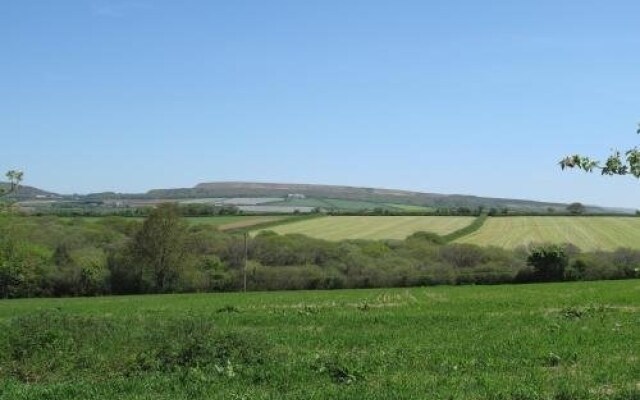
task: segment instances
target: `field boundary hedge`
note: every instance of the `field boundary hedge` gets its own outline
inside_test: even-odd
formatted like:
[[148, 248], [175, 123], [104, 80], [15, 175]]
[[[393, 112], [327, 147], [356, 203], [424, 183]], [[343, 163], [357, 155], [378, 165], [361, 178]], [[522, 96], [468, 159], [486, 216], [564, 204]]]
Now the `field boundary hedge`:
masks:
[[442, 238], [445, 243], [449, 243], [468, 235], [479, 230], [483, 226], [486, 221], [488, 217], [488, 213], [484, 213], [476, 217], [472, 223], [462, 228], [445, 235], [442, 235]]
[[226, 232], [233, 233], [237, 233], [256, 232], [277, 226], [319, 218], [326, 217], [322, 214], [302, 214], [300, 215], [292, 215], [291, 217], [274, 221], [270, 221], [244, 227], [226, 230]]

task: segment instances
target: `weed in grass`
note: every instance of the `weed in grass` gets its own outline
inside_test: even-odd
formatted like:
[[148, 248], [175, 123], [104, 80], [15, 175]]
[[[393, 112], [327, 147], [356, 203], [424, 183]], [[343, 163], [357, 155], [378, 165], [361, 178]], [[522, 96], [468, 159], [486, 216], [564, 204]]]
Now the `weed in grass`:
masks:
[[154, 373], [181, 373], [183, 380], [186, 375], [223, 370], [218, 375], [229, 377], [267, 363], [269, 350], [262, 339], [253, 334], [220, 331], [210, 319], [191, 316], [175, 317], [159, 321], [145, 319], [142, 323], [133, 324], [130, 320], [113, 321], [99, 318], [70, 315], [58, 311], [32, 314], [11, 319], [3, 328], [3, 355], [0, 359], [0, 375], [24, 382], [55, 382], [79, 377], [116, 376], [132, 377]]
[[317, 373], [328, 375], [335, 384], [344, 384], [349, 385], [355, 383], [363, 376], [352, 369], [346, 366], [334, 357], [324, 357], [317, 355], [312, 367]]
[[564, 309], [563, 309], [561, 313], [565, 319], [580, 319], [588, 314], [588, 310], [586, 309], [575, 307], [568, 307]]
[[231, 305], [226, 305], [222, 307], [221, 307], [216, 310], [217, 313], [240, 313], [240, 309], [235, 306]]
[[543, 365], [547, 367], [555, 367], [559, 366], [562, 361], [562, 358], [558, 355], [552, 352], [550, 353], [544, 357]]
[[298, 315], [309, 316], [317, 314], [320, 312], [320, 308], [316, 306], [308, 305], [304, 305], [303, 307], [297, 310], [298, 314]]
[[219, 333], [208, 325], [188, 320], [186, 321], [177, 321], [178, 325], [171, 326], [170, 329], [159, 331], [161, 335], [150, 338], [155, 345], [149, 348], [152, 364], [158, 371], [193, 369], [217, 372], [218, 375], [231, 378], [255, 366], [260, 366], [266, 362], [266, 353], [255, 338], [234, 333]]

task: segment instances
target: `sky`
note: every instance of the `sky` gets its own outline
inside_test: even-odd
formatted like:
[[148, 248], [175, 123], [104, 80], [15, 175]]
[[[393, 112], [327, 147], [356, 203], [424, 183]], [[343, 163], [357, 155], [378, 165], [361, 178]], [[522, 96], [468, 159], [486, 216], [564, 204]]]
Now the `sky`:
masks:
[[558, 160], [573, 152], [605, 159], [612, 149], [625, 149], [640, 144], [635, 128], [640, 120], [640, 1], [541, 0], [533, 1], [321, 0], [187, 0], [22, 0], [0, 2], [0, 172], [16, 167], [25, 171], [25, 184], [61, 193], [140, 192], [155, 188], [188, 187], [207, 181], [252, 181], [335, 184], [566, 202], [640, 208], [640, 181], [630, 177], [607, 177], [559, 170]]

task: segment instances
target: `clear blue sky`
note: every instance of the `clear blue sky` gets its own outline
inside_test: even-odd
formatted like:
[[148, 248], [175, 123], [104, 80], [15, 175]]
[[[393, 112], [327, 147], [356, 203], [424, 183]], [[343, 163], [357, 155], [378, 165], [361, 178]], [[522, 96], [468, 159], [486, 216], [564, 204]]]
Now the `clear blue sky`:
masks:
[[0, 3], [0, 171], [16, 167], [26, 171], [26, 183], [58, 192], [137, 191], [167, 187], [189, 187], [201, 181], [238, 180], [341, 184], [597, 204], [640, 208], [640, 182], [628, 177], [611, 178], [560, 171], [556, 162], [566, 153], [578, 152], [604, 158], [613, 147], [625, 148], [640, 143], [635, 131], [640, 114], [640, 1], [402, 1], [349, 0], [287, 1], [19, 0]]

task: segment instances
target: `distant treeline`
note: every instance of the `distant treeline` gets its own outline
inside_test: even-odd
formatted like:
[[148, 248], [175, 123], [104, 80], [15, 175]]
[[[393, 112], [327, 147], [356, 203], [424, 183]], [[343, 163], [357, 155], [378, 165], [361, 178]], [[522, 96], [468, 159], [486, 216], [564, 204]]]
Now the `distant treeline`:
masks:
[[[585, 211], [575, 212], [564, 209], [558, 210], [552, 209], [545, 211], [532, 211], [504, 208], [499, 209], [482, 207], [473, 208], [465, 207], [442, 207], [424, 210], [405, 210], [377, 207], [369, 209], [351, 210], [345, 210], [317, 207], [307, 214], [322, 214], [336, 216], [478, 216], [484, 214], [491, 216], [574, 216], [578, 215], [587, 216], [639, 216], [640, 212], [633, 214], [607, 213], [590, 213]], [[155, 206], [133, 207], [120, 207], [106, 206], [99, 203], [82, 203], [68, 202], [53, 206], [37, 208], [27, 211], [22, 211], [26, 214], [38, 216], [52, 215], [66, 217], [102, 217], [106, 216], [145, 217], [149, 215]], [[191, 217], [227, 215], [281, 215], [302, 214], [298, 211], [292, 212], [246, 212], [235, 206], [229, 205], [218, 205], [203, 203], [183, 203], [178, 206], [181, 215]]]
[[[59, 206], [43, 208], [39, 208], [33, 211], [25, 212], [26, 215], [43, 216], [51, 215], [65, 217], [100, 217], [111, 216], [134, 217], [148, 217], [154, 208], [153, 206], [135, 207], [109, 207], [97, 204], [91, 205], [85, 205], [74, 203], [64, 206], [64, 202]], [[188, 203], [178, 205], [178, 209], [181, 216], [190, 217], [220, 216], [227, 215], [242, 215], [244, 212], [237, 207], [229, 205], [218, 205], [203, 203]]]
[[0, 215], [0, 298], [186, 292], [232, 291], [243, 290], [245, 271], [248, 290], [323, 289], [409, 286], [448, 284], [491, 284], [542, 281], [620, 279], [640, 277], [640, 251], [625, 249], [609, 252], [583, 253], [573, 246], [542, 245], [515, 250], [451, 243], [432, 233], [419, 232], [403, 240], [371, 241], [361, 240], [330, 242], [299, 235], [279, 235], [268, 231], [249, 238], [240, 233], [224, 233], [207, 224], [189, 225], [184, 221], [179, 206], [166, 204], [153, 209], [144, 221], [109, 216], [96, 222], [78, 219]]

